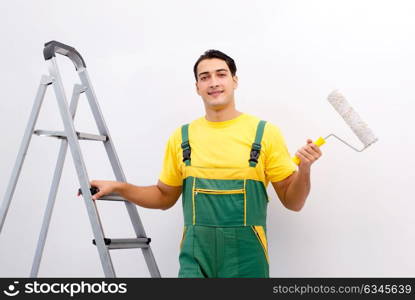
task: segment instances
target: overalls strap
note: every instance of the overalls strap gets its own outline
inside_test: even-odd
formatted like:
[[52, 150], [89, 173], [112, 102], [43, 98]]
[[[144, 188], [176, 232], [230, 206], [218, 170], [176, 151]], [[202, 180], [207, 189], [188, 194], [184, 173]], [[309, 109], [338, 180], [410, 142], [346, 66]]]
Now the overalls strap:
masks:
[[267, 121], [261, 120], [258, 124], [254, 143], [252, 145], [249, 162], [250, 167], [256, 167], [260, 153], [261, 147], [261, 143], [266, 122]]
[[188, 134], [188, 130], [189, 124], [184, 124], [181, 129], [182, 137], [182, 142], [181, 147], [183, 151], [183, 162], [184, 162], [186, 166], [190, 166], [191, 162], [191, 150], [189, 142]]

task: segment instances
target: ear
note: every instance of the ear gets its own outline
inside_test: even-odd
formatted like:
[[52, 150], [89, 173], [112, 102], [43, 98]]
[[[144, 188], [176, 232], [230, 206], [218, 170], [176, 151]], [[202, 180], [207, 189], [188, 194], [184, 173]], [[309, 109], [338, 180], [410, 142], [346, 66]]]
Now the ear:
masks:
[[197, 94], [200, 95], [199, 88], [198, 87], [198, 83], [196, 80], [195, 85]]
[[234, 85], [234, 89], [236, 89], [238, 86], [238, 76], [234, 75], [236, 76], [233, 76]]

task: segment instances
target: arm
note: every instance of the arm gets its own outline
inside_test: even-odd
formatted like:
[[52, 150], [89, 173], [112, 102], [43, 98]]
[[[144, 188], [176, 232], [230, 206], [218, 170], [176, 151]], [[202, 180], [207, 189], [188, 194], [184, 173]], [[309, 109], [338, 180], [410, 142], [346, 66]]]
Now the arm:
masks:
[[288, 209], [295, 211], [300, 211], [304, 205], [310, 190], [310, 172], [303, 173], [300, 171], [295, 172], [285, 179], [279, 182], [271, 182], [280, 200], [284, 206]]
[[310, 191], [311, 185], [310, 180], [311, 166], [322, 154], [318, 146], [312, 143], [312, 140], [307, 140], [307, 145], [300, 149], [296, 154], [301, 160], [298, 171], [293, 173], [285, 179], [279, 182], [272, 182], [274, 188], [282, 204], [287, 208], [294, 211], [300, 211], [304, 205], [307, 197]]
[[97, 187], [100, 191], [93, 196], [93, 201], [109, 193], [116, 193], [118, 194], [127, 200], [135, 204], [146, 208], [161, 209], [165, 210], [171, 207], [176, 203], [182, 192], [182, 186], [170, 186], [165, 184], [159, 180], [157, 185], [147, 186], [136, 186], [126, 182], [108, 181], [103, 181], [95, 180], [90, 182], [91, 186]]

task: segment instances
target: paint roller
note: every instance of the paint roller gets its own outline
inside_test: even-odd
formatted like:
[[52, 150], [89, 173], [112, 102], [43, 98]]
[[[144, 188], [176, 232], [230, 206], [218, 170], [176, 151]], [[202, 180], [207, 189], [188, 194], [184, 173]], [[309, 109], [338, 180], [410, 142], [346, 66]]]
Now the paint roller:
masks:
[[[358, 149], [354, 147], [345, 141], [334, 134], [330, 134], [324, 138], [320, 137], [313, 143], [320, 147], [323, 145], [329, 137], [334, 137], [336, 138], [349, 147], [358, 152], [361, 152], [374, 143], [378, 140], [372, 131], [353, 108], [350, 105], [344, 96], [336, 90], [329, 94], [327, 99], [335, 109], [345, 121], [347, 125], [351, 128], [356, 135], [363, 144], [364, 145], [362, 149]], [[294, 155], [293, 160], [298, 166], [300, 162], [300, 159]]]

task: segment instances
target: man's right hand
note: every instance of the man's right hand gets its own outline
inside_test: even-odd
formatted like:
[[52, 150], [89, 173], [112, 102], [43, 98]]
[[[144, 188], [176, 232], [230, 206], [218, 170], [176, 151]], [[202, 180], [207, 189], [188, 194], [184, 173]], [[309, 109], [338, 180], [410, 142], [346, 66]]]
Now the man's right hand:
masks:
[[117, 181], [99, 180], [94, 180], [90, 182], [91, 187], [95, 187], [99, 190], [96, 194], [92, 195], [92, 200], [94, 200], [98, 199], [103, 196], [108, 194], [117, 192], [118, 189], [122, 183], [122, 182]]
[[119, 194], [123, 198], [135, 204], [146, 208], [161, 209], [165, 210], [171, 207], [176, 203], [182, 192], [182, 186], [170, 186], [165, 184], [159, 180], [157, 185], [147, 186], [136, 186], [125, 182], [101, 180], [94, 180], [90, 182], [91, 187], [96, 187], [99, 191], [91, 197], [95, 200], [108, 194], [113, 193]]

